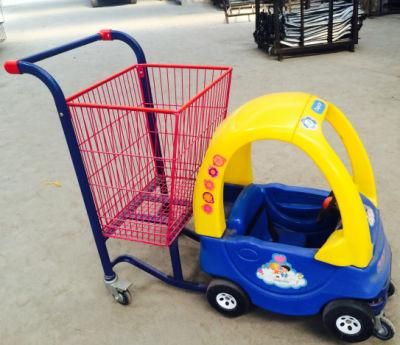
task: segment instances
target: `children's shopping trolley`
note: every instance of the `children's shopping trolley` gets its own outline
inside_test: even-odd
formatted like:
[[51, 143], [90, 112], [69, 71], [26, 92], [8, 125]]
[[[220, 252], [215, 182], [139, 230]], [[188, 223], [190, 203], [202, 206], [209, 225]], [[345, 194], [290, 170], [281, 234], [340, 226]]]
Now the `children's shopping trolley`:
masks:
[[[95, 35], [15, 61], [5, 62], [5, 69], [12, 74], [32, 74], [46, 84], [54, 99], [79, 183], [103, 269], [106, 284], [117, 302], [127, 305], [130, 301], [129, 284], [118, 278], [112, 267], [123, 262], [131, 264], [171, 285], [190, 290], [205, 291], [206, 286], [200, 283], [187, 281], [183, 277], [178, 246], [178, 237], [181, 232], [196, 240], [196, 235], [183, 228], [192, 216], [192, 195], [197, 172], [214, 131], [226, 116], [231, 82], [231, 68], [225, 67], [147, 64], [142, 48], [133, 38], [122, 32], [111, 30], [104, 30]], [[135, 52], [137, 63], [67, 98], [54, 77], [34, 63], [100, 40], [119, 40], [127, 44]], [[168, 247], [170, 252], [173, 274], [169, 275], [130, 255], [122, 255], [110, 260], [106, 244], [108, 237]]]

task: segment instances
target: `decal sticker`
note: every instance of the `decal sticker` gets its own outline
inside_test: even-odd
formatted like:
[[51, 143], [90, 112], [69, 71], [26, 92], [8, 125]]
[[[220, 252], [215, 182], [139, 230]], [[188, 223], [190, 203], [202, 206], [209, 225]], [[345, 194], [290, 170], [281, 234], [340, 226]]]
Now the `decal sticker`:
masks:
[[212, 211], [212, 207], [208, 204], [204, 204], [202, 207], [203, 211], [208, 214], [211, 214], [213, 210]]
[[214, 189], [214, 185], [213, 181], [209, 180], [204, 180], [204, 185], [206, 189], [212, 191]]
[[214, 178], [218, 176], [218, 170], [214, 167], [210, 167], [208, 170], [209, 175]]
[[312, 106], [312, 110], [316, 113], [318, 114], [322, 114], [324, 111], [326, 107], [325, 103], [319, 100], [315, 100]]
[[220, 155], [215, 155], [213, 158], [213, 164], [218, 167], [222, 167], [225, 164], [226, 160], [225, 158]]
[[317, 121], [311, 117], [309, 116], [305, 117], [304, 116], [301, 120], [301, 122], [304, 128], [312, 130], [316, 130], [318, 126]]
[[365, 210], [366, 212], [369, 225], [371, 227], [375, 225], [375, 216], [374, 212], [371, 207], [365, 205]]
[[271, 259], [268, 263], [264, 264], [257, 270], [256, 275], [259, 279], [263, 280], [267, 285], [274, 285], [280, 288], [291, 288], [298, 289], [307, 285], [307, 281], [302, 273], [296, 271], [292, 266], [287, 260], [285, 255], [281, 254], [273, 254]]
[[209, 192], [204, 192], [203, 195], [203, 200], [207, 203], [214, 203], [214, 199], [213, 195]]

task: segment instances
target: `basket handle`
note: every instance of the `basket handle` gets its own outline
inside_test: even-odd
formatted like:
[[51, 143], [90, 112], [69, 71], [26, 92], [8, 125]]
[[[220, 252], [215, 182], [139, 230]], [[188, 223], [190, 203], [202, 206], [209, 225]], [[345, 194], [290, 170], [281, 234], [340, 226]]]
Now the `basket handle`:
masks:
[[92, 43], [101, 40], [119, 40], [127, 44], [134, 52], [138, 63], [142, 64], [146, 63], [145, 55], [141, 47], [137, 41], [129, 35], [120, 31], [112, 30], [101, 30], [100, 32], [94, 35], [59, 46], [33, 55], [17, 60], [9, 60], [4, 63], [4, 67], [7, 72], [11, 74], [23, 74], [26, 70], [26, 66], [60, 54]]

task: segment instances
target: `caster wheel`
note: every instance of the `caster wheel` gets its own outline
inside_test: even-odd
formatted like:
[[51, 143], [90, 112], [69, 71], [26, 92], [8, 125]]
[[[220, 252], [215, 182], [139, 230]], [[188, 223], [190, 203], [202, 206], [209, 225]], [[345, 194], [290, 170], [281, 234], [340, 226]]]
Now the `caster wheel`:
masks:
[[250, 302], [245, 292], [239, 287], [233, 283], [225, 280], [220, 279], [216, 279], [211, 282], [208, 287], [206, 294], [208, 301], [213, 308], [222, 314], [226, 316], [232, 317], [236, 317], [244, 314], [248, 311], [250, 306]]
[[131, 295], [129, 291], [127, 290], [123, 291], [119, 291], [117, 296], [114, 296], [115, 301], [122, 305], [129, 305], [131, 302]]
[[329, 303], [324, 309], [322, 317], [324, 326], [328, 329], [327, 330], [338, 338], [347, 342], [360, 342], [369, 338], [374, 333], [374, 315], [370, 307], [365, 303], [361, 301], [351, 300], [338, 300]]
[[99, 1], [97, 0], [91, 0], [92, 7], [98, 7], [99, 5]]
[[396, 288], [393, 282], [391, 281], [389, 285], [388, 292], [388, 297], [390, 297], [394, 295], [396, 291]]
[[381, 317], [380, 321], [381, 323], [381, 328], [377, 330], [375, 328], [373, 335], [379, 339], [385, 341], [390, 339], [394, 337], [395, 332], [395, 328], [391, 321], [385, 317]]

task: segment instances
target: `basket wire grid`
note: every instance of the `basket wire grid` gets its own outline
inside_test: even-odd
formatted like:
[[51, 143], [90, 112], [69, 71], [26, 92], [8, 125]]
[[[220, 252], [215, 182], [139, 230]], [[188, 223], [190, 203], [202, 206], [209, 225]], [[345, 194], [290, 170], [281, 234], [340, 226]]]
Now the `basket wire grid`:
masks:
[[[67, 99], [73, 125], [103, 233], [105, 236], [158, 245], [168, 245], [173, 242], [192, 215], [192, 200], [195, 178], [213, 133], [226, 116], [231, 76], [231, 68], [168, 65], [140, 64], [130, 67], [72, 96]], [[145, 102], [142, 78], [147, 81], [147, 86], [152, 92], [152, 102]]]

